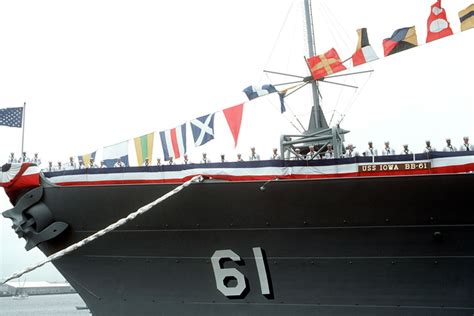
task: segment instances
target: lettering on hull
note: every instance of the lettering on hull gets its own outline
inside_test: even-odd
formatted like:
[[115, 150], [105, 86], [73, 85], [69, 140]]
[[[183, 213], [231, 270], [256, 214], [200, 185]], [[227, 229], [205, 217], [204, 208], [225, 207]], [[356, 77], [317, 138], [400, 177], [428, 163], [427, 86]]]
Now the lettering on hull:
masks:
[[388, 164], [377, 164], [359, 165], [358, 171], [363, 173], [366, 172], [382, 172], [399, 171], [422, 170], [427, 170], [431, 169], [431, 162], [414, 162], [410, 163], [406, 163]]
[[[244, 274], [235, 268], [224, 268], [223, 264], [228, 261], [232, 261], [242, 265], [244, 265], [243, 261], [240, 256], [230, 249], [224, 250], [216, 250], [212, 256], [211, 259], [217, 290], [227, 297], [232, 298], [244, 298], [246, 294], [249, 290], [248, 281]], [[265, 256], [263, 248], [257, 247], [253, 247], [253, 253], [254, 257], [260, 284], [261, 294], [268, 298], [273, 298], [272, 287]]]

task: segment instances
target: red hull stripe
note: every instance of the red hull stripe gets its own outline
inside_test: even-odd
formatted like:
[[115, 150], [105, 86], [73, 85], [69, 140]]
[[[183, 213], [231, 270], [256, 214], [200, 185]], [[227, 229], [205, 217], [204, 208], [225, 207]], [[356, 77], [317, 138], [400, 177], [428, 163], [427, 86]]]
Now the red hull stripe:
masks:
[[[370, 177], [379, 177], [402, 176], [437, 174], [451, 174], [472, 172], [474, 169], [474, 163], [470, 163], [470, 164], [439, 167], [428, 170], [415, 170], [368, 172], [363, 173], [355, 172], [350, 173], [318, 174], [303, 174], [281, 175], [244, 175], [240, 176], [228, 175], [222, 175], [204, 174], [205, 177], [222, 180], [233, 181], [268, 181], [276, 178], [281, 179], [295, 180], [302, 179], [320, 179], [343, 178], [352, 178], [357, 177], [361, 178]], [[169, 179], [137, 180], [107, 180], [89, 181], [63, 182], [57, 183], [57, 185], [64, 186], [83, 186], [98, 185], [141, 184], [154, 184], [177, 183], [185, 182], [196, 175], [190, 175], [183, 178]]]

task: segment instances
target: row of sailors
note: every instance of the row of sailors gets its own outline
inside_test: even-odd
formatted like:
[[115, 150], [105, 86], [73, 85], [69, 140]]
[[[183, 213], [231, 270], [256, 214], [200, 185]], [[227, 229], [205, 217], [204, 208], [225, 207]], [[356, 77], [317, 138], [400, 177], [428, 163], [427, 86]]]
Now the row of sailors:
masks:
[[27, 153], [25, 152], [22, 153], [21, 157], [20, 157], [17, 159], [14, 154], [15, 153], [11, 152], [9, 157], [7, 163], [19, 163], [30, 162], [35, 164], [39, 166], [41, 164], [41, 160], [38, 156], [38, 153], [35, 153], [33, 158], [29, 159], [31, 158], [27, 157]]
[[[45, 171], [55, 171], [94, 168], [108, 168], [102, 160], [98, 166], [92, 158], [86, 166], [81, 160], [77, 165], [71, 156], [69, 162], [65, 164], [58, 162], [56, 166], [50, 161]], [[304, 160], [331, 159], [336, 158], [332, 144], [328, 144], [326, 152], [318, 154], [315, 150], [314, 146], [309, 146], [309, 152], [305, 155], [301, 154], [300, 149], [296, 148], [294, 152], [293, 160]], [[21, 157], [17, 160], [12, 152], [7, 163], [14, 163], [31, 162], [37, 165], [42, 165], [37, 152], [32, 159], [27, 158], [26, 152], [23, 152]], [[347, 158], [361, 156], [350, 143], [346, 148], [346, 153], [341, 156]], [[463, 144], [459, 147], [459, 151], [474, 151], [474, 146], [469, 143], [469, 139], [467, 136], [463, 138]], [[378, 156], [378, 151], [373, 146], [372, 141], [369, 141], [367, 150], [362, 153], [363, 156]], [[390, 147], [390, 143], [386, 141], [381, 152], [383, 156], [392, 155], [396, 154], [394, 149]], [[260, 160], [260, 155], [256, 152], [255, 147], [252, 147], [247, 161], [256, 161]], [[451, 139], [447, 138], [446, 145], [442, 150], [446, 152], [454, 152], [458, 150], [451, 144]], [[424, 153], [436, 151], [428, 139], [425, 143]], [[164, 164], [171, 165], [176, 164], [172, 156], [166, 163], [161, 163], [161, 158], [157, 158], [156, 166], [160, 166]], [[281, 156], [278, 153], [278, 149], [274, 147], [270, 160], [280, 160]], [[201, 164], [212, 163], [206, 153], [202, 153]], [[413, 154], [406, 143], [399, 154]], [[126, 167], [125, 163], [118, 158], [113, 167]], [[187, 154], [184, 154], [182, 164], [191, 164]], [[244, 161], [240, 152], [235, 160], [238, 162]], [[225, 155], [221, 154], [219, 162], [227, 162]], [[147, 157], [142, 166], [152, 166]]]

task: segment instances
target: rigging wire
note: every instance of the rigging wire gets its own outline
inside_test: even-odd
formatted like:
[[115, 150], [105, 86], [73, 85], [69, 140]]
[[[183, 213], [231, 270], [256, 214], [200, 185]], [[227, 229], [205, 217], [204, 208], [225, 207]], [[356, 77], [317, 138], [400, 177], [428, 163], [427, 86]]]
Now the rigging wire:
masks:
[[[268, 65], [272, 57], [277, 45], [279, 41], [284, 28], [287, 22], [289, 16], [292, 10], [294, 4], [294, 0], [290, 5], [290, 6], [286, 14], [285, 18], [281, 27], [278, 34], [273, 46], [267, 59], [264, 69], [268, 68]], [[261, 81], [264, 75], [263, 72], [259, 80]]]

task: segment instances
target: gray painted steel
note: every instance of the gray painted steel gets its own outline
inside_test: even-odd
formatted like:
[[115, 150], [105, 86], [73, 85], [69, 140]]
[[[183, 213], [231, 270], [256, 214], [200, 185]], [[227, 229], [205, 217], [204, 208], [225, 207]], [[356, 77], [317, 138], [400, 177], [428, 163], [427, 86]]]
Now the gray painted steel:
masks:
[[[81, 295], [94, 315], [191, 315], [227, 314], [234, 315], [262, 314], [273, 315], [304, 314], [339, 315], [472, 315], [474, 311], [474, 211], [464, 201], [474, 186], [474, 174], [442, 175], [316, 180], [296, 180], [269, 182], [261, 191], [262, 182], [207, 182], [192, 186], [134, 221], [56, 262], [56, 266]], [[57, 221], [68, 223], [71, 227], [58, 237], [39, 245], [47, 256], [93, 233], [173, 188], [173, 185], [130, 185], [82, 187], [53, 187], [45, 184], [43, 200]], [[234, 268], [245, 276], [245, 290], [240, 297], [226, 297], [217, 287], [211, 258], [217, 250], [231, 250], [241, 258], [241, 262], [222, 261], [222, 268]], [[253, 250], [259, 246], [264, 253], [270, 295], [262, 295], [261, 278]], [[235, 280], [228, 280], [227, 287], [235, 286]]]

